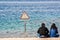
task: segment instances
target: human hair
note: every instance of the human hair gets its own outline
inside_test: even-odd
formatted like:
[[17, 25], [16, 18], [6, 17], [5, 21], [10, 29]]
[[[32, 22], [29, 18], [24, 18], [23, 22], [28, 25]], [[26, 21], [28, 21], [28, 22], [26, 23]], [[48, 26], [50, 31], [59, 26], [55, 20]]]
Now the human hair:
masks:
[[54, 22], [51, 26], [51, 30], [53, 27], [53, 29], [57, 29], [56, 25], [55, 24]]
[[42, 22], [41, 27], [45, 27], [45, 23], [43, 23]]

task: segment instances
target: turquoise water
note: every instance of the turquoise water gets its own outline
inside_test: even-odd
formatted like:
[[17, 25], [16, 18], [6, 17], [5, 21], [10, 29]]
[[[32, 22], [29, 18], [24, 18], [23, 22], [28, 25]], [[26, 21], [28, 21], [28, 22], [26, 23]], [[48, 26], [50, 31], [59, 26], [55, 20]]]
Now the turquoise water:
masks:
[[[4, 2], [0, 3], [0, 31], [3, 31], [8, 30], [6, 31], [10, 30], [11, 31], [18, 30], [23, 32], [24, 30], [24, 21], [20, 19], [20, 17], [23, 11], [26, 11], [30, 18], [31, 19], [27, 20], [27, 25], [26, 23], [27, 29], [27, 31], [30, 31], [33, 32], [31, 31], [36, 32], [41, 25], [41, 23], [45, 22], [43, 23], [45, 23], [47, 28], [50, 30], [50, 27], [52, 23], [55, 23], [58, 28], [58, 30], [60, 30], [60, 3], [56, 2], [58, 3], [47, 3], [49, 2], [45, 3], [26, 3], [28, 2], [24, 3], [2, 3]], [[59, 31], [59, 32], [60, 32], [60, 31]]]

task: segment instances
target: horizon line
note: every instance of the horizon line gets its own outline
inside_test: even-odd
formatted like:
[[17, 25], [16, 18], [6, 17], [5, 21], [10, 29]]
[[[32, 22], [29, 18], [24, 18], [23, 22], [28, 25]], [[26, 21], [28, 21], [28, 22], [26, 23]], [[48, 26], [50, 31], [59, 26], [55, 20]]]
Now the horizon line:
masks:
[[0, 1], [0, 3], [60, 3], [60, 1], [38, 1], [40, 2], [36, 1], [38, 2], [28, 1], [19, 1], [21, 2], [17, 1]]

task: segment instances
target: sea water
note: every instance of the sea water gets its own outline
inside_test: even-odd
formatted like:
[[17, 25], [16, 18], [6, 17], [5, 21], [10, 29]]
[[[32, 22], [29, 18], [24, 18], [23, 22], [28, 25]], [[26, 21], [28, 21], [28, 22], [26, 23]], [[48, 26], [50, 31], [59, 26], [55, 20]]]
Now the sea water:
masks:
[[[15, 33], [15, 35], [18, 35], [16, 33], [21, 33], [21, 32], [24, 32], [24, 21], [19, 18], [21, 17], [23, 11], [26, 11], [29, 17], [31, 18], [29, 20], [26, 20], [27, 23], [26, 23], [26, 32], [30, 33], [29, 35], [32, 37], [36, 37], [37, 31], [39, 27], [41, 27], [41, 23], [45, 23], [47, 28], [50, 30], [50, 27], [51, 27], [52, 23], [55, 23], [58, 28], [58, 29], [60, 33], [60, 3], [59, 2], [0, 2], [0, 34], [2, 34], [2, 35], [5, 34], [6, 35], [7, 34], [7, 35], [11, 35], [9, 33], [14, 34]], [[13, 35], [13, 37], [16, 37]], [[20, 37], [19, 35], [17, 37]], [[9, 37], [9, 36], [6, 36]], [[1, 37], [1, 35], [0, 36]], [[8, 33], [8, 34], [7, 33]]]

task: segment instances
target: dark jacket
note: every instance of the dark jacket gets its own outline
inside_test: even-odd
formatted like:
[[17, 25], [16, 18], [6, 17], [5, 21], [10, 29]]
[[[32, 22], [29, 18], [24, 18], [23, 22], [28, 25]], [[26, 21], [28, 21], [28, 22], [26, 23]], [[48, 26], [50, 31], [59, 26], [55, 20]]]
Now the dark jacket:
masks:
[[[47, 28], [45, 27], [40, 27], [37, 32], [39, 34], [44, 35], [48, 35], [49, 32]], [[42, 32], [43, 32], [43, 33], [42, 34]]]

